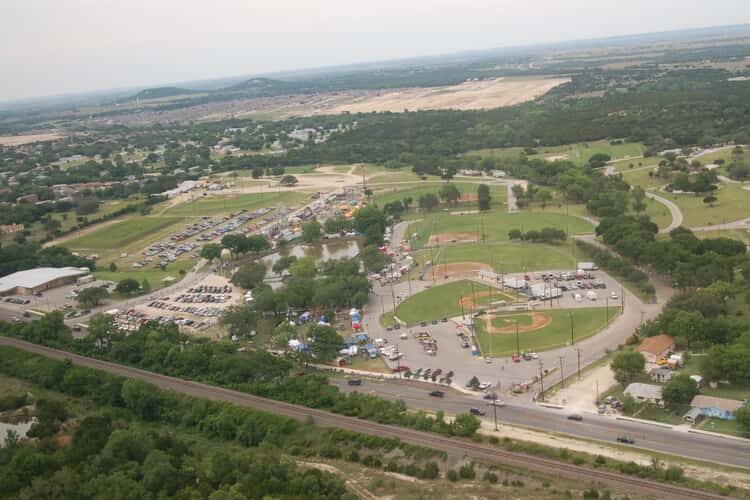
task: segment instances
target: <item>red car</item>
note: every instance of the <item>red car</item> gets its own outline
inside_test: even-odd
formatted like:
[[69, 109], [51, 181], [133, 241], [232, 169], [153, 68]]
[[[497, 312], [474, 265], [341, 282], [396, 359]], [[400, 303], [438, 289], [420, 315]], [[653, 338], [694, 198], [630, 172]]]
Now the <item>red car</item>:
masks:
[[513, 354], [512, 356], [512, 360], [514, 363], [518, 363], [521, 361], [521, 357], [517, 354]]
[[404, 372], [409, 370], [409, 367], [404, 365], [401, 365], [397, 367], [392, 369], [392, 371], [396, 373], [400, 372]]

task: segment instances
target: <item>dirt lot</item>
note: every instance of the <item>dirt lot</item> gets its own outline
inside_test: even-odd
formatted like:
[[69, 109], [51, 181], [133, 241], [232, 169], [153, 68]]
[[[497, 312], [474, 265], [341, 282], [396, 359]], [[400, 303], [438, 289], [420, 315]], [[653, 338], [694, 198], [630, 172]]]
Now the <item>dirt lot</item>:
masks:
[[52, 141], [63, 138], [63, 135], [55, 133], [49, 133], [45, 134], [20, 135], [16, 136], [0, 136], [0, 146], [17, 146], [37, 142], [45, 142]]
[[454, 243], [475, 242], [480, 240], [480, 234], [469, 232], [449, 232], [445, 233], [440, 233], [431, 235], [427, 244], [431, 246], [449, 243]]

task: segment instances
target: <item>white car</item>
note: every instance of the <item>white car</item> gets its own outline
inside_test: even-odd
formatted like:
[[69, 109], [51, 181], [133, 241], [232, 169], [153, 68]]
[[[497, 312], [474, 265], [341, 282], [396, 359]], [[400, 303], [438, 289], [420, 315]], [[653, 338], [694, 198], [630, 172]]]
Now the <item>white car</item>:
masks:
[[480, 383], [478, 387], [481, 390], [485, 390], [489, 389], [492, 385], [490, 383], [484, 382], [482, 383]]
[[499, 399], [494, 399], [496, 400], [490, 401], [486, 405], [498, 407], [503, 407], [505, 406], [505, 402], [504, 401]]
[[532, 352], [528, 354], [533, 358], [531, 359], [538, 359], [539, 357], [539, 356], [536, 352]]
[[487, 355], [484, 359], [485, 363], [490, 364], [492, 363], [492, 358], [488, 356]]
[[614, 300], [617, 300], [619, 297], [617, 293], [615, 292], [611, 292], [610, 298]]

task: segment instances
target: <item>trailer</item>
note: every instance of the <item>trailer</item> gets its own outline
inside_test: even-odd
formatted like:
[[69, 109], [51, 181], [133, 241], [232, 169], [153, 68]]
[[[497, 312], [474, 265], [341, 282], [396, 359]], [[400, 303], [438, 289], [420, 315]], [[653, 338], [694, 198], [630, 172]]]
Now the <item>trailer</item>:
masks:
[[594, 271], [598, 270], [598, 269], [597, 265], [593, 262], [578, 262], [577, 267], [578, 270], [587, 271]]

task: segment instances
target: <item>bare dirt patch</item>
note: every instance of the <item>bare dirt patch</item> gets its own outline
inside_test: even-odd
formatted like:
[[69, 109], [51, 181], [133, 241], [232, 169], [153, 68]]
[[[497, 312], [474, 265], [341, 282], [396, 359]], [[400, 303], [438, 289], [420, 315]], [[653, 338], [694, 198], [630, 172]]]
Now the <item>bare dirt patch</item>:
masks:
[[477, 278], [480, 273], [485, 273], [494, 272], [494, 270], [487, 264], [475, 262], [457, 262], [459, 263], [440, 264], [436, 265], [435, 270], [443, 275], [447, 275], [447, 278]]
[[62, 134], [54, 133], [49, 133], [45, 134], [35, 134], [12, 136], [0, 136], [0, 146], [16, 146], [38, 142], [47, 142], [60, 139], [64, 137]]
[[492, 299], [496, 298], [499, 300], [513, 300], [513, 297], [505, 293], [498, 290], [486, 290], [484, 291], [476, 292], [472, 295], [468, 295], [460, 298], [460, 304], [466, 309], [478, 309], [483, 306], [477, 302], [476, 299], [488, 297]]
[[543, 158], [547, 161], [553, 162], [556, 161], [567, 160], [569, 155], [565, 154], [560, 154], [558, 155], [553, 155]]
[[485, 316], [486, 320], [486, 328], [488, 333], [511, 334], [515, 333], [517, 328], [518, 332], [521, 333], [533, 331], [541, 329], [547, 326], [551, 323], [552, 319], [548, 314], [534, 312], [536, 313], [530, 313], [532, 322], [531, 325], [527, 325], [500, 327], [495, 327], [492, 322], [497, 316], [492, 314]]
[[480, 240], [480, 235], [472, 232], [445, 232], [431, 235], [428, 241], [429, 246], [450, 243], [456, 243], [475, 242]]
[[476, 193], [462, 193], [459, 198], [460, 203], [461, 202], [475, 202], [479, 199]]

